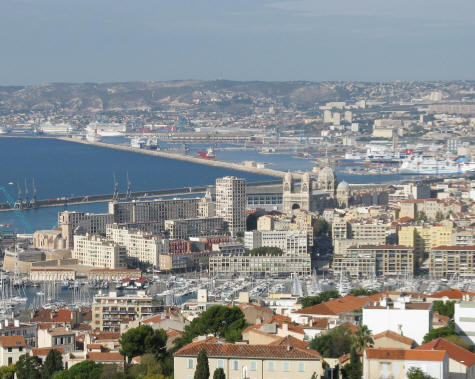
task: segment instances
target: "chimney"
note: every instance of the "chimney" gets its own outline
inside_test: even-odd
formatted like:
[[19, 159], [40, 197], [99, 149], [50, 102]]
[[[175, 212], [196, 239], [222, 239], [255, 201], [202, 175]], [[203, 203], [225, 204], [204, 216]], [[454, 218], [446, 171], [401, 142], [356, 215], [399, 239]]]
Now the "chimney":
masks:
[[19, 327], [20, 325], [19, 321], [20, 320], [16, 319], [14, 321], [14, 327]]
[[263, 318], [257, 317], [256, 316], [255, 323], [256, 324], [261, 324], [263, 320], [261, 319]]
[[8, 319], [5, 319], [5, 327], [8, 327], [9, 326], [9, 322]]

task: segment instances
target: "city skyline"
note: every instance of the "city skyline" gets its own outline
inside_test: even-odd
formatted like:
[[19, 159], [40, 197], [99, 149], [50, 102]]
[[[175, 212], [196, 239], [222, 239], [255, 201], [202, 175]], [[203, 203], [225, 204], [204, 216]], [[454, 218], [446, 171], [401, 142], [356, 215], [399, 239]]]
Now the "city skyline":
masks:
[[93, 3], [89, 0], [77, 3], [48, 0], [42, 2], [5, 0], [0, 6], [0, 32], [5, 35], [0, 72], [0, 84], [5, 85], [36, 84], [46, 82], [117, 82], [140, 80], [216, 79], [281, 81], [294, 80], [323, 81], [343, 80], [368, 81], [473, 79], [474, 52], [469, 48], [475, 27], [475, 3], [463, 0], [453, 2], [433, 1], [428, 8], [424, 2], [397, 1], [383, 2], [368, 0], [356, 4], [346, 0], [329, 3], [321, 1], [273, 1], [226, 3], [212, 1], [200, 2], [141, 2], [140, 8], [136, 3], [106, 0]]

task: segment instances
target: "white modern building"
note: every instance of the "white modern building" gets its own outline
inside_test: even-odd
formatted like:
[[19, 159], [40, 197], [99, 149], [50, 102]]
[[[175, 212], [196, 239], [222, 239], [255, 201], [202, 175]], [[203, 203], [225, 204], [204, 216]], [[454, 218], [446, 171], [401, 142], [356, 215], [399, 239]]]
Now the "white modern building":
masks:
[[229, 230], [233, 235], [246, 230], [246, 207], [247, 203], [246, 186], [246, 180], [242, 178], [239, 178], [232, 176], [225, 177], [216, 179], [216, 216], [221, 218], [228, 223]]
[[308, 251], [308, 243], [307, 232], [303, 230], [274, 230], [272, 231], [251, 231], [245, 232], [245, 248], [249, 250], [261, 247], [276, 247], [281, 249], [285, 254], [292, 255], [306, 255]]
[[475, 301], [468, 301], [464, 300], [455, 304], [454, 320], [457, 333], [467, 340], [471, 345], [475, 345]]
[[97, 236], [87, 234], [85, 235], [74, 235], [74, 246], [72, 254], [72, 258], [77, 259], [79, 264], [87, 265], [96, 267], [117, 269], [126, 267], [126, 248], [107, 239]]
[[368, 327], [374, 335], [389, 330], [401, 335], [412, 338], [417, 344], [421, 344], [425, 335], [432, 329], [432, 319], [433, 315], [432, 308], [432, 303], [410, 303], [408, 298], [401, 298], [393, 303], [389, 299], [384, 299], [379, 302], [372, 302], [363, 308], [363, 318], [362, 323]]

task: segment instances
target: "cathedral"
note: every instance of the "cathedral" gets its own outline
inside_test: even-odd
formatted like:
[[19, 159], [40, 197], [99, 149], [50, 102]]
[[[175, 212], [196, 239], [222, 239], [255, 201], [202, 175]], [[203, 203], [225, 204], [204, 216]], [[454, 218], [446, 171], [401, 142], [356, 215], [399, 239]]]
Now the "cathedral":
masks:
[[321, 169], [316, 180], [308, 172], [303, 175], [299, 186], [297, 188], [290, 170], [285, 176], [283, 182], [283, 213], [290, 213], [292, 210], [299, 209], [313, 212], [318, 211], [322, 211], [327, 208], [334, 208], [336, 207], [345, 208], [349, 206], [351, 201], [351, 190], [349, 184], [344, 181], [338, 184], [337, 179], [332, 169], [328, 166]]

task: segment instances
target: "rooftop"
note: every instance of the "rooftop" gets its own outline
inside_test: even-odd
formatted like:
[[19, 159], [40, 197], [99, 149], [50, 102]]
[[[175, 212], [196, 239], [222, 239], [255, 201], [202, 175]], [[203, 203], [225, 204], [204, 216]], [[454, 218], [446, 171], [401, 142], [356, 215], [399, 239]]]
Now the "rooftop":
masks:
[[427, 343], [416, 348], [416, 350], [437, 350], [446, 351], [450, 358], [469, 367], [475, 364], [475, 354], [457, 345], [442, 338], [438, 338], [434, 340]]
[[365, 351], [366, 357], [369, 359], [377, 359], [400, 360], [425, 361], [443, 361], [447, 352], [438, 350], [421, 350], [423, 349], [416, 350], [394, 349], [381, 349], [367, 348]]

